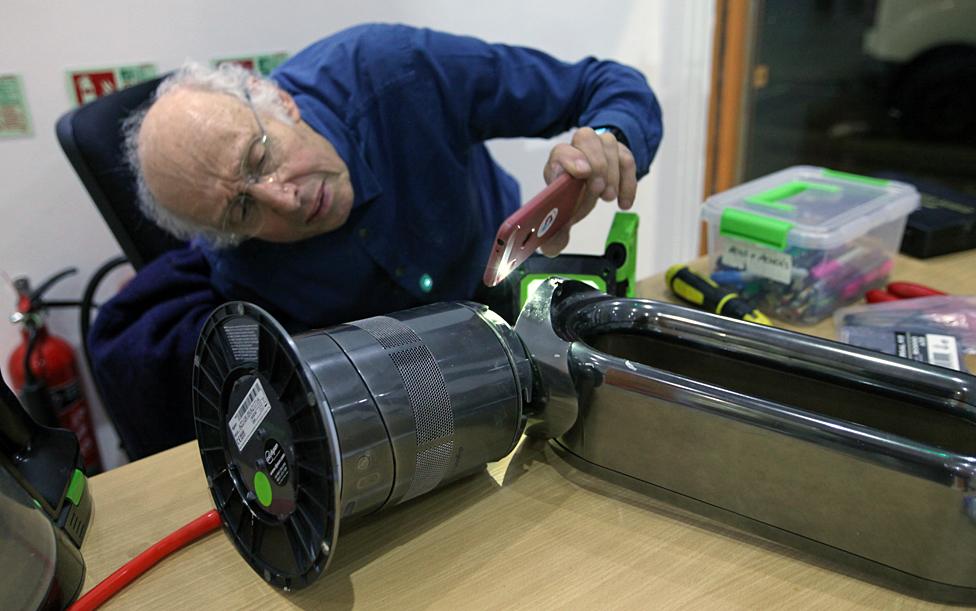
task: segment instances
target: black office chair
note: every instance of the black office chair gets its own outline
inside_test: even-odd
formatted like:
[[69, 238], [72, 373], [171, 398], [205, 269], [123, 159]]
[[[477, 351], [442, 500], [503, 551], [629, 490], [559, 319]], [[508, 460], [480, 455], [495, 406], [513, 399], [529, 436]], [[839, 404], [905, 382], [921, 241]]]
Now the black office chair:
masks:
[[129, 261], [137, 270], [167, 251], [180, 247], [184, 243], [159, 228], [142, 214], [138, 206], [134, 179], [124, 160], [121, 123], [129, 114], [148, 100], [164, 76], [97, 99], [66, 113], [58, 121], [56, 127], [57, 137], [66, 155]]
[[[93, 372], [96, 388], [111, 417], [113, 410], [105, 400], [106, 395], [94, 371], [88, 343], [88, 338], [95, 292], [103, 279], [112, 270], [128, 261], [137, 271], [168, 251], [181, 247], [184, 243], [161, 229], [143, 215], [138, 205], [134, 178], [124, 159], [121, 126], [125, 118], [149, 99], [164, 76], [100, 98], [66, 113], [56, 122], [57, 137], [67, 157], [126, 256], [113, 258], [101, 266], [92, 276], [85, 290], [80, 317], [83, 351], [89, 370]], [[123, 444], [123, 449], [132, 457], [133, 453], [113, 418], [109, 417]]]

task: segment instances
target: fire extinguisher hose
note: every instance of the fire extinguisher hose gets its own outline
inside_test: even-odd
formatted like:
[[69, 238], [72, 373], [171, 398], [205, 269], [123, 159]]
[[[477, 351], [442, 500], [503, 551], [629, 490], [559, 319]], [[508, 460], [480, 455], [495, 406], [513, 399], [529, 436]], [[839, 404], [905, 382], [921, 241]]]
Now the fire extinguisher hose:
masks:
[[69, 607], [68, 611], [88, 611], [96, 609], [134, 580], [172, 553], [219, 528], [221, 521], [217, 510], [211, 510], [168, 535], [141, 553], [98, 584]]

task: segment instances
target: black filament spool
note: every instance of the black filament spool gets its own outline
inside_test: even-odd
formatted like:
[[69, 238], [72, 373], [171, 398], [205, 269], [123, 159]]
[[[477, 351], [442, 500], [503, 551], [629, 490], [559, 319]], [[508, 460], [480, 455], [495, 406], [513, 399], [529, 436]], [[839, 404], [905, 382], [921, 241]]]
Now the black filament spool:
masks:
[[193, 376], [193, 407], [200, 453], [212, 495], [227, 532], [240, 553], [265, 580], [284, 589], [304, 588], [325, 571], [334, 553], [341, 519], [364, 515], [423, 494], [508, 454], [519, 438], [525, 421], [523, 410], [532, 388], [531, 365], [520, 340], [511, 328], [487, 308], [471, 303], [441, 303], [292, 336], [265, 311], [243, 301], [221, 305], [205, 323], [196, 351]]

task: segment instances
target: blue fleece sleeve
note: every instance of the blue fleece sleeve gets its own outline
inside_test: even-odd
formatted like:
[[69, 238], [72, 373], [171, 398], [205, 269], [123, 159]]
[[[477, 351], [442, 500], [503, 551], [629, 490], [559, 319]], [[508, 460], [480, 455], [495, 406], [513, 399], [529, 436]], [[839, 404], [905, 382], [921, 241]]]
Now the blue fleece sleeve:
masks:
[[660, 107], [653, 92], [639, 71], [612, 61], [603, 61], [590, 57], [575, 63], [566, 63], [535, 49], [488, 43], [473, 38], [417, 29], [413, 34], [412, 63], [419, 72], [425, 73], [444, 101], [448, 112], [475, 142], [501, 137], [551, 137], [574, 127], [612, 125], [623, 130], [636, 161], [638, 178], [646, 174], [658, 148], [663, 132]]
[[210, 269], [205, 257], [193, 247], [169, 252], [146, 266], [112, 299], [100, 307], [88, 337], [94, 376], [107, 411], [118, 431], [124, 447], [132, 459], [140, 458], [194, 438], [191, 402], [191, 378], [193, 354], [199, 333], [207, 316], [222, 302], [209, 283]]

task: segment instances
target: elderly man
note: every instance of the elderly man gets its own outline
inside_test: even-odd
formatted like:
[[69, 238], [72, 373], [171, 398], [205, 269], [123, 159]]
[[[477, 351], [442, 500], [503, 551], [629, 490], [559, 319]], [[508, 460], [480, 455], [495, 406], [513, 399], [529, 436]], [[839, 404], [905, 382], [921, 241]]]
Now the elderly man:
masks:
[[[641, 74], [627, 67], [591, 58], [569, 65], [539, 52], [402, 26], [368, 25], [349, 29], [317, 42], [283, 64], [267, 82], [230, 66], [214, 71], [190, 63], [161, 85], [152, 104], [127, 123], [128, 152], [139, 182], [143, 211], [163, 228], [194, 242], [190, 252], [174, 254], [147, 267], [124, 293], [102, 310], [91, 337], [99, 378], [111, 404], [123, 399], [122, 388], [152, 398], [132, 414], [110, 405], [116, 421], [135, 421], [121, 427], [131, 452], [140, 456], [190, 437], [188, 388], [192, 342], [209, 308], [226, 299], [247, 299], [265, 307], [292, 329], [323, 326], [439, 300], [475, 297], [495, 232], [521, 200], [517, 182], [492, 160], [483, 142], [496, 137], [549, 137], [578, 126], [571, 143], [554, 146], [543, 169], [547, 183], [564, 172], [587, 181], [574, 219], [585, 217], [600, 197], [628, 209], [633, 204], [638, 178], [646, 173], [661, 137], [660, 108]], [[562, 249], [570, 237], [568, 227], [552, 244], [550, 255]], [[163, 367], [163, 379], [151, 377]]]

